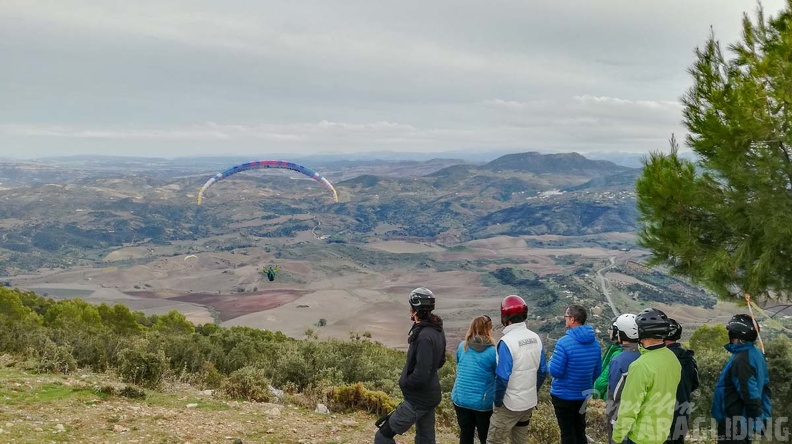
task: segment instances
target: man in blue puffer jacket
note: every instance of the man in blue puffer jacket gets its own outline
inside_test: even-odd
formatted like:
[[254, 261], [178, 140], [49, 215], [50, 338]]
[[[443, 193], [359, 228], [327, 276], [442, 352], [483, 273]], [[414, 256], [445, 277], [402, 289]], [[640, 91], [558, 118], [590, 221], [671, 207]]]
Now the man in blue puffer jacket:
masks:
[[550, 393], [561, 434], [561, 444], [586, 444], [585, 404], [591, 393], [591, 387], [601, 372], [601, 348], [591, 325], [586, 325], [587, 313], [584, 307], [574, 304], [568, 307], [564, 316], [567, 334], [558, 340], [548, 366], [552, 379]]

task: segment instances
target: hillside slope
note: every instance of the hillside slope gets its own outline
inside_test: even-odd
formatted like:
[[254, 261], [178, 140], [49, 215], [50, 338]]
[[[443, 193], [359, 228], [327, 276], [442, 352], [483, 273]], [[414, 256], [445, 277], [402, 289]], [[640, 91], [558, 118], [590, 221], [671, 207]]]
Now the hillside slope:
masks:
[[[82, 372], [72, 376], [30, 373], [9, 366], [9, 356], [2, 356], [0, 372], [0, 441], [10, 443], [224, 443], [320, 444], [370, 442], [375, 431], [374, 416], [362, 412], [319, 414], [310, 409], [289, 403], [255, 403], [220, 399], [185, 384], [168, 387], [164, 393], [147, 391], [145, 399], [135, 399], [102, 393], [109, 387], [125, 387], [108, 375]], [[438, 443], [455, 443], [457, 439], [453, 428], [438, 429]], [[408, 433], [397, 442], [412, 442], [414, 434]]]

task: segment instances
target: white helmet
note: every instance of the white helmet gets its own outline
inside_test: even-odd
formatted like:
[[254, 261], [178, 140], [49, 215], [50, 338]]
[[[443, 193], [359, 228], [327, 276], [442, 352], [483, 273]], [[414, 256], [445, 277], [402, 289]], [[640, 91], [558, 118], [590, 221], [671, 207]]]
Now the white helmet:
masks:
[[635, 340], [639, 339], [638, 328], [636, 321], [636, 314], [622, 314], [617, 318], [613, 324], [614, 328], [623, 333], [629, 339]]

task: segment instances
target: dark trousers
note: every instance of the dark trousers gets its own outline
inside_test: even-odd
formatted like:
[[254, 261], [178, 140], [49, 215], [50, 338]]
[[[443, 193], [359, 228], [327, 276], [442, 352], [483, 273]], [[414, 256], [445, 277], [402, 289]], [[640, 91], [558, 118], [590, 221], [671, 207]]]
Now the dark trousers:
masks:
[[487, 440], [487, 433], [489, 428], [490, 418], [492, 415], [492, 410], [486, 411], [479, 411], [465, 408], [454, 405], [458, 424], [460, 429], [460, 433], [459, 444], [474, 444], [474, 437], [477, 430], [480, 444], [485, 444]]
[[415, 424], [415, 444], [436, 444], [435, 429], [435, 408], [427, 409], [416, 408], [405, 400], [390, 415], [387, 421], [376, 433], [374, 437], [374, 444], [395, 444], [394, 436], [397, 434], [403, 434]]
[[[672, 424], [671, 431], [668, 438], [665, 442], [665, 444], [683, 444], [689, 428], [689, 419], [687, 414], [679, 414], [679, 411], [677, 410], [673, 419]], [[676, 409], [680, 409], [678, 405]]]
[[587, 400], [568, 400], [562, 399], [554, 395], [550, 395], [559, 427], [561, 436], [561, 444], [587, 444], [586, 434], [585, 433], [586, 425], [584, 405]]

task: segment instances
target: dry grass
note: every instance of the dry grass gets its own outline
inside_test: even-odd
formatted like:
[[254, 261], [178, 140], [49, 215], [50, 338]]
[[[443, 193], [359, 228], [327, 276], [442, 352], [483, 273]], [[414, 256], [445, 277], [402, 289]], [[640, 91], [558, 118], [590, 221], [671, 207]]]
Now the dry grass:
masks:
[[[31, 374], [11, 367], [0, 368], [0, 442], [9, 443], [227, 443], [240, 442], [244, 443], [315, 444], [371, 442], [375, 431], [374, 416], [362, 413], [333, 413], [326, 415], [314, 413], [312, 409], [279, 403], [254, 403], [220, 399], [185, 385], [172, 385], [163, 393], [148, 391], [145, 401], [103, 394], [100, 388], [119, 384], [112, 377], [85, 372], [72, 376]], [[455, 429], [439, 429], [438, 443], [457, 443]], [[409, 443], [414, 439], [411, 433], [397, 439], [398, 443]]]

